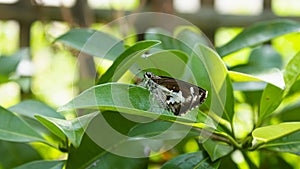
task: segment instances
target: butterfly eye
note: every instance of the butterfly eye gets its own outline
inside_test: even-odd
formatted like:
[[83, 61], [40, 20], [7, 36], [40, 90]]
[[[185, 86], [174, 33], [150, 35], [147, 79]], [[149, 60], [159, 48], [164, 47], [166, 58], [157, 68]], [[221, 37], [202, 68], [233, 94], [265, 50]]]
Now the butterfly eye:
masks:
[[143, 75], [147, 78], [152, 78], [153, 76], [154, 75], [150, 72], [147, 72]]

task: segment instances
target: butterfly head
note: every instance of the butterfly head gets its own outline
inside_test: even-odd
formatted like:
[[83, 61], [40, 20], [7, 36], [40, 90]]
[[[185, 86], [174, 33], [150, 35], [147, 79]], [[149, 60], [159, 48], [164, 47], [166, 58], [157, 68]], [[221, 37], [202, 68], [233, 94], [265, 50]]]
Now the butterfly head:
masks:
[[154, 76], [152, 72], [145, 72], [144, 76], [145, 78], [149, 78], [150, 79]]

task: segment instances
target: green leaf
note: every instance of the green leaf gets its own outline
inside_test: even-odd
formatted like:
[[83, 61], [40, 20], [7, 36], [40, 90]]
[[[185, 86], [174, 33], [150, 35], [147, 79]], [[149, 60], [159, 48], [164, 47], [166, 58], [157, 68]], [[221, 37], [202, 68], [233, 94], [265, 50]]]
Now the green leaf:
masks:
[[0, 155], [1, 153], [0, 164], [1, 168], [5, 169], [8, 168], [12, 168], [25, 163], [35, 160], [41, 160], [42, 158], [38, 151], [31, 146], [32, 145], [22, 143], [14, 142], [9, 142], [0, 140]]
[[261, 148], [265, 148], [271, 150], [279, 152], [286, 152], [295, 154], [300, 155], [300, 131], [298, 131], [283, 137], [267, 143], [262, 146], [261, 147]]
[[[164, 76], [171, 76], [174, 78], [182, 79], [183, 76], [186, 69], [187, 64], [188, 60], [188, 56], [184, 53], [178, 50], [162, 50], [164, 51], [159, 51], [149, 55], [145, 58], [136, 59], [134, 64], [139, 66], [142, 70], [146, 71], [150, 71], [157, 75]], [[177, 65], [175, 66], [169, 66], [171, 65]]]
[[284, 93], [284, 97], [289, 92], [292, 86], [297, 80], [300, 74], [300, 52], [298, 52], [289, 62], [286, 66], [284, 70], [284, 78], [286, 85], [286, 86]]
[[115, 111], [141, 116], [157, 119], [157, 118], [165, 120], [179, 120], [184, 122], [191, 121], [184, 117], [169, 115], [155, 113], [153, 109], [151, 109], [151, 104], [149, 100], [150, 94], [148, 90], [140, 86], [127, 84], [115, 83], [105, 83], [107, 84], [102, 84], [91, 88], [86, 90], [67, 104], [60, 107], [59, 110], [60, 111], [71, 109], [80, 108], [98, 109]]
[[9, 110], [15, 112], [19, 114], [30, 118], [35, 119], [34, 115], [39, 115], [56, 118], [63, 119], [64, 119], [64, 116], [63, 116], [47, 105], [41, 102], [34, 100], [25, 100], [9, 108]]
[[[252, 91], [263, 90], [266, 86], [266, 82], [265, 84], [264, 79], [257, 77], [256, 76], [243, 73], [239, 72], [232, 71], [228, 71], [230, 79], [232, 80], [233, 84], [233, 88], [238, 91]], [[255, 99], [257, 99], [256, 97]]]
[[231, 159], [231, 156], [226, 156], [221, 159], [221, 160], [219, 169], [239, 169], [236, 163], [232, 161], [234, 160]]
[[95, 113], [91, 113], [87, 115], [84, 115], [80, 117], [70, 120], [66, 120], [49, 117], [38, 115], [35, 116], [41, 123], [60, 138], [65, 141], [65, 136], [67, 136], [67, 137], [74, 146], [75, 147], [79, 147], [83, 134], [89, 123], [98, 113], [97, 112]]
[[[170, 122], [160, 121], [152, 121], [154, 122], [146, 123], [142, 123], [137, 125], [130, 130], [128, 134], [129, 136], [133, 137], [137, 136], [142, 137], [151, 137], [156, 136], [161, 134], [165, 134], [161, 137], [162, 141], [164, 139], [173, 139], [182, 138], [188, 135], [188, 136], [193, 137], [198, 136], [200, 135], [200, 131], [195, 130], [189, 126], [187, 126]], [[171, 135], [167, 136], [166, 137], [166, 130]]]
[[259, 165], [259, 169], [264, 169], [268, 168], [275, 169], [291, 169], [300, 168], [298, 167], [294, 167], [289, 163], [287, 158], [282, 158], [284, 157], [280, 154], [275, 152], [265, 151], [260, 151], [259, 161], [260, 167]]
[[47, 105], [41, 102], [34, 100], [25, 100], [9, 108], [9, 110], [19, 114], [33, 129], [41, 135], [44, 136], [45, 139], [50, 142], [54, 145], [61, 144], [60, 142], [64, 140], [65, 138], [62, 140], [59, 138], [40, 123], [34, 116], [35, 115], [42, 115], [55, 118], [64, 119], [64, 116], [63, 116]]
[[285, 84], [284, 81], [282, 73], [279, 70], [275, 69], [271, 70], [273, 71], [267, 72], [262, 74], [252, 75], [247, 74], [233, 71], [229, 71], [229, 75], [231, 79], [234, 83], [234, 87], [236, 90], [247, 91], [261, 90], [265, 88], [266, 87], [266, 83], [268, 83], [281, 89], [284, 89]]
[[218, 159], [227, 155], [233, 151], [233, 146], [229, 145], [228, 144], [215, 141], [211, 140], [212, 139], [207, 139], [203, 144], [204, 149], [208, 152], [209, 155], [211, 160], [214, 161]]
[[15, 72], [20, 61], [25, 52], [29, 52], [28, 51], [27, 49], [22, 49], [15, 54], [11, 56], [0, 56], [0, 73], [1, 75], [5, 75], [7, 76], [13, 72]]
[[65, 34], [57, 38], [56, 41], [61, 42], [67, 45], [80, 51], [84, 52], [93, 56], [100, 57], [106, 59], [113, 60], [122, 53], [125, 49], [124, 50], [124, 45], [122, 41], [110, 35], [103, 32], [98, 31], [89, 29], [73, 29], [71, 30]]
[[[228, 73], [226, 67], [218, 55], [218, 54], [209, 48], [200, 44], [195, 46], [194, 50], [194, 58], [192, 63], [192, 71], [198, 71], [193, 74], [202, 76], [200, 75], [206, 70], [207, 74], [206, 76], [201, 78], [196, 78], [203, 83], [207, 83], [209, 78], [210, 84], [203, 84], [204, 87], [207, 87], [209, 94], [208, 98], [206, 102], [211, 103], [209, 107], [212, 112], [222, 117], [232, 123], [232, 121], [234, 114], [233, 106], [234, 108], [233, 95], [233, 90], [232, 86], [231, 81], [228, 76]], [[206, 69], [201, 70], [198, 69], [202, 67]]]
[[97, 84], [100, 84], [113, 81], [112, 80], [113, 77], [116, 82], [129, 68], [135, 61], [137, 57], [138, 58], [141, 57], [148, 49], [160, 43], [159, 41], [153, 41], [147, 40], [149, 41], [140, 41], [136, 43], [132, 46], [128, 48], [121, 54], [117, 58], [114, 62], [109, 68], [100, 78]]
[[147, 110], [151, 107], [148, 99], [149, 95], [149, 91], [144, 88], [140, 86], [111, 82], [113, 83], [107, 83], [95, 86], [88, 89], [81, 93], [81, 94], [65, 105], [61, 106], [58, 110], [60, 111], [77, 108], [93, 108], [98, 109], [96, 108], [101, 107], [107, 110], [111, 109], [114, 110], [118, 108]]
[[35, 161], [27, 163], [23, 165], [19, 166], [13, 169], [39, 169], [43, 168], [52, 169], [62, 169], [65, 163], [65, 161], [55, 160], [53, 161], [42, 160], [38, 161]]
[[218, 48], [217, 49], [217, 50], [221, 57], [223, 57], [229, 54], [246, 47], [250, 47], [256, 45], [257, 45], [270, 40], [278, 36], [283, 35], [288, 33], [297, 32], [300, 30], [300, 24], [297, 22], [289, 20], [283, 19], [278, 19], [280, 20], [275, 20], [262, 22], [255, 24], [247, 28], [232, 40], [226, 44]]
[[261, 143], [259, 142], [265, 143], [281, 138], [291, 134], [300, 130], [300, 122], [288, 122], [284, 123], [281, 123], [276, 125], [272, 125], [258, 128], [253, 131], [252, 135], [255, 140], [256, 143]]
[[207, 155], [203, 152], [199, 151], [199, 152], [190, 153], [181, 155], [174, 158], [165, 163], [161, 168], [162, 169], [172, 169], [176, 168], [185, 169], [192, 169], [190, 168], [197, 169], [217, 169], [219, 166], [219, 161], [215, 162], [212, 162]]
[[283, 90], [277, 87], [270, 84], [268, 84], [264, 90], [260, 101], [259, 114], [259, 120], [260, 122], [267, 117], [273, 113], [275, 109], [279, 106], [282, 100], [283, 96]]
[[13, 113], [7, 110], [0, 106], [0, 139], [3, 140], [17, 142], [31, 142], [38, 141], [45, 142], [45, 140], [32, 128], [22, 119]]
[[230, 70], [240, 72], [251, 74], [258, 74], [275, 69], [273, 68], [281, 69], [283, 64], [282, 61], [281, 55], [270, 45], [264, 45], [253, 49], [249, 57], [248, 63], [243, 65], [238, 65], [230, 68]]
[[161, 42], [161, 43], [157, 45], [149, 50], [151, 53], [159, 51], [165, 49], [163, 50], [177, 49], [175, 43], [176, 43], [170, 32], [169, 32], [166, 30], [159, 28], [151, 28], [147, 30], [146, 29], [145, 38], [147, 40], [157, 40]]
[[157, 40], [161, 42], [161, 43], [154, 47], [155, 48], [150, 49], [150, 52], [156, 52], [162, 50], [178, 50], [184, 52], [189, 55], [192, 53], [192, 47], [189, 47], [181, 41], [179, 39], [175, 38], [168, 32], [167, 31], [160, 28], [152, 28], [148, 30], [147, 31], [145, 34], [145, 39], [148, 40]]
[[300, 115], [299, 117], [300, 108], [300, 104], [299, 100], [296, 100], [292, 103], [287, 104], [289, 105], [284, 105], [282, 109], [278, 112], [276, 112], [276, 118], [283, 122], [292, 121], [300, 121]]
[[[77, 148], [71, 147], [68, 160], [67, 159], [67, 164], [66, 168], [68, 169], [79, 168], [77, 169], [90, 168], [107, 169], [118, 168], [122, 167], [122, 169], [136, 169], [147, 168], [147, 162], [148, 162], [147, 158], [132, 158], [119, 156], [104, 150], [100, 146], [96, 144], [86, 135], [84, 135], [82, 142], [79, 148]], [[106, 139], [108, 138], [104, 138], [102, 139]]]
[[137, 146], [138, 145], [142, 145], [148, 148], [148, 149], [152, 150], [152, 153], [157, 153], [158, 151], [162, 149], [167, 150], [175, 146], [181, 141], [186, 138], [197, 137], [201, 136], [201, 131], [195, 129], [190, 126], [175, 123], [160, 121], [152, 121], [154, 122], [138, 124], [129, 131], [128, 135], [130, 136], [132, 140], [135, 140]]
[[185, 44], [191, 48], [200, 43], [206, 46], [212, 47], [210, 48], [214, 49], [212, 44], [211, 43], [205, 35], [205, 34], [200, 31], [197, 27], [187, 26], [179, 26], [181, 27], [177, 27], [174, 33], [175, 34], [175, 38], [181, 42]]

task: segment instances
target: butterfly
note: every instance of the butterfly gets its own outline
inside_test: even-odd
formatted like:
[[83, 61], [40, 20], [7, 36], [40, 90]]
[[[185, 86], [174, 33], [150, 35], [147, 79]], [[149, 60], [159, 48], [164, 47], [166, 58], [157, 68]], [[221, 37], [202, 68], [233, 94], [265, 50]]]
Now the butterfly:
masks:
[[169, 111], [174, 113], [174, 115], [180, 115], [184, 114], [193, 109], [197, 107], [204, 102], [209, 92], [202, 88], [184, 81], [164, 76], [157, 76], [150, 72], [146, 72], [144, 75], [143, 86], [149, 90], [153, 95], [160, 107], [161, 107]]

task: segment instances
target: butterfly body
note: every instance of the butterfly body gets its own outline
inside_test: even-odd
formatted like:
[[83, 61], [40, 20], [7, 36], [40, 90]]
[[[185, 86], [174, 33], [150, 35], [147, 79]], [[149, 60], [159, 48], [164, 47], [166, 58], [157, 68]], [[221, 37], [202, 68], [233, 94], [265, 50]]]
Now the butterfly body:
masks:
[[200, 104], [204, 102], [207, 96], [208, 92], [202, 88], [184, 81], [164, 76], [157, 76], [150, 72], [146, 72], [144, 75], [145, 79], [143, 85], [153, 94], [159, 105], [167, 110], [172, 112], [176, 115], [184, 114], [189, 111], [200, 105]]

